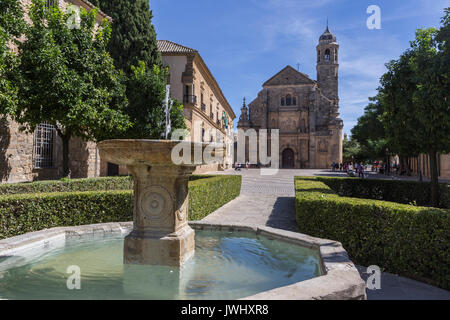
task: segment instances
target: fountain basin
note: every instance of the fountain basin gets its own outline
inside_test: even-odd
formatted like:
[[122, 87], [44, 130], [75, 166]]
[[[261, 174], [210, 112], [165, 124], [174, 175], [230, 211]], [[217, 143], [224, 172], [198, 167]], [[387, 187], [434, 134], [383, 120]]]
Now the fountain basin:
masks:
[[[121, 241], [132, 229], [132, 223], [113, 223], [87, 226], [49, 229], [0, 241], [0, 299], [52, 299], [51, 286], [59, 288], [56, 299], [85, 299], [87, 294], [90, 299], [275, 299], [365, 299], [365, 285], [340, 243], [272, 228], [240, 225], [214, 225], [193, 221], [190, 226], [197, 231], [197, 255], [181, 268], [166, 269], [158, 266], [140, 266], [123, 264], [121, 260]], [[75, 264], [80, 262], [82, 291], [66, 289], [66, 282], [70, 274], [63, 273], [69, 264]], [[49, 263], [54, 253], [67, 248], [70, 253], [56, 258], [59, 263]], [[160, 274], [159, 282], [147, 277], [149, 268], [162, 268], [155, 271]], [[116, 241], [116, 249], [100, 246], [105, 241]], [[71, 249], [79, 240], [83, 243], [80, 250]], [[51, 285], [39, 284], [42, 279], [49, 280]], [[115, 295], [118, 283], [122, 289], [119, 295]], [[20, 276], [20, 268], [25, 268], [25, 276]], [[95, 278], [90, 272], [90, 268], [97, 272]], [[33, 285], [38, 290], [33, 296]], [[267, 278], [275, 281], [267, 284]], [[239, 262], [230, 265], [230, 261]], [[80, 252], [87, 254], [87, 259]], [[89, 260], [91, 265], [85, 265]], [[113, 278], [115, 283], [109, 282]]]

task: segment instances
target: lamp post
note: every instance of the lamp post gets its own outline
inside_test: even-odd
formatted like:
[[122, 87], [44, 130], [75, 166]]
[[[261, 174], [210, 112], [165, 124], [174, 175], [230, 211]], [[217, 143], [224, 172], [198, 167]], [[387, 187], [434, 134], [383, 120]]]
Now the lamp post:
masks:
[[386, 160], [387, 158], [386, 167], [386, 174], [389, 175], [390, 173], [390, 163], [389, 150], [390, 149], [386, 148]]

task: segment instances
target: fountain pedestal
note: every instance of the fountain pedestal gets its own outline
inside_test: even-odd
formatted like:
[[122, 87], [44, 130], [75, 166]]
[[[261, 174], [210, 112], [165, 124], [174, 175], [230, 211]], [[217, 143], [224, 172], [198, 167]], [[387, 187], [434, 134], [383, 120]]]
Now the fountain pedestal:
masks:
[[188, 183], [189, 177], [196, 168], [170, 165], [163, 166], [127, 165], [134, 178], [134, 229], [125, 239], [124, 258], [125, 263], [176, 266], [180, 266], [193, 255], [195, 246], [194, 237], [196, 233], [187, 225], [188, 207]]
[[[134, 192], [133, 231], [125, 238], [124, 251], [124, 262], [130, 264], [157, 265], [179, 267], [193, 255], [195, 249], [194, 230], [190, 228], [187, 222], [188, 218], [188, 185], [189, 177], [196, 168], [196, 164], [174, 164], [171, 158], [172, 149], [181, 142], [173, 141], [133, 140], [109, 140], [98, 143], [101, 158], [113, 163], [127, 166], [134, 179]], [[193, 155], [195, 149], [205, 150], [206, 143], [188, 143]]]

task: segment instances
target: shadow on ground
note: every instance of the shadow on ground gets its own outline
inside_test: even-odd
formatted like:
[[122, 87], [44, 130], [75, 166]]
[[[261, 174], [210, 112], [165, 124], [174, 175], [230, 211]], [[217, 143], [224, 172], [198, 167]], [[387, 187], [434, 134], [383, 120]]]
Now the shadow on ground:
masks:
[[285, 230], [298, 232], [298, 228], [296, 219], [295, 206], [295, 197], [278, 197], [275, 203], [267, 221], [266, 226]]

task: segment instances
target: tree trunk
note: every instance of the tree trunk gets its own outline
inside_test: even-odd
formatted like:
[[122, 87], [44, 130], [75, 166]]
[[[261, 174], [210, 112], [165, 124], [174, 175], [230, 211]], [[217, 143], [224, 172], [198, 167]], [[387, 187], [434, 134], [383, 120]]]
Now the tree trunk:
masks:
[[431, 205], [435, 207], [439, 207], [439, 188], [438, 175], [437, 156], [437, 152], [433, 150], [429, 153], [430, 161], [431, 186]]
[[418, 177], [420, 182], [424, 181], [423, 180], [421, 168], [421, 156], [419, 153], [418, 160]]
[[71, 134], [66, 130], [65, 134], [59, 129], [57, 129], [58, 134], [62, 141], [63, 147], [63, 177], [69, 177], [70, 172], [69, 169], [69, 143], [71, 136]]

